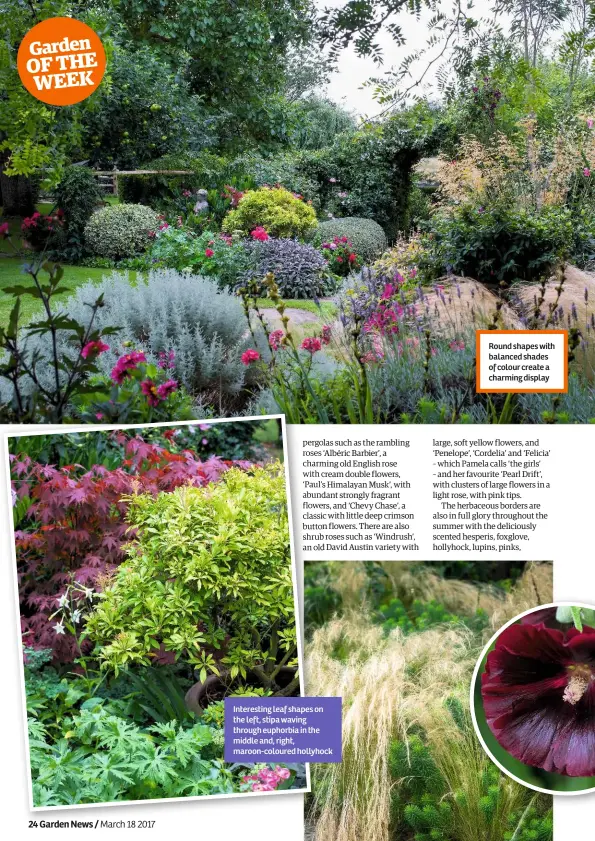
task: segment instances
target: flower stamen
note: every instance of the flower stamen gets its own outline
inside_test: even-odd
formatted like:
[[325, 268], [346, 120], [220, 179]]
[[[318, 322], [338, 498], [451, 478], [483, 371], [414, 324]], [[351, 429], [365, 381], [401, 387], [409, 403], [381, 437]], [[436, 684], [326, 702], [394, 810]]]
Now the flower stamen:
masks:
[[588, 688], [592, 678], [591, 671], [588, 667], [584, 666], [570, 666], [568, 669], [570, 679], [563, 693], [563, 701], [564, 701], [574, 706], [581, 700]]

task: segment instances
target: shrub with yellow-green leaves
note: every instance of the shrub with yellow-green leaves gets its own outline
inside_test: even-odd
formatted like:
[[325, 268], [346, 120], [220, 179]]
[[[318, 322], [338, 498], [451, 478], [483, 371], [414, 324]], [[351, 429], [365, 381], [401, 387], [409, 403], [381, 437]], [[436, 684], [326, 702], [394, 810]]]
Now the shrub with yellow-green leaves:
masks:
[[128, 520], [137, 533], [127, 549], [128, 558], [105, 588], [98, 605], [87, 621], [87, 635], [96, 642], [102, 667], [117, 672], [130, 664], [151, 664], [157, 656], [171, 655], [192, 666], [203, 683], [209, 674], [218, 675], [229, 687], [236, 680], [248, 678], [276, 694], [291, 694], [298, 688], [295, 617], [287, 507], [283, 470], [279, 462], [245, 471], [230, 469], [218, 483], [201, 488], [184, 486], [171, 493], [133, 495], [129, 501]]
[[280, 187], [272, 188], [264, 187], [257, 190], [247, 191], [239, 201], [237, 208], [230, 211], [221, 224], [224, 231], [231, 234], [237, 232], [247, 237], [254, 229], [263, 227], [270, 236], [289, 238], [294, 237], [302, 237], [316, 228], [317, 222], [315, 211], [311, 206], [286, 189]]

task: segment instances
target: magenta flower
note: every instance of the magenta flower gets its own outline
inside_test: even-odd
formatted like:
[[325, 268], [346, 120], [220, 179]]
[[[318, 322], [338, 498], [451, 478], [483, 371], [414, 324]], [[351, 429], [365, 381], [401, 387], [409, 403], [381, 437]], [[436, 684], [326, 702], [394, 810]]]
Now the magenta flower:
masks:
[[324, 345], [329, 345], [331, 341], [332, 329], [330, 325], [323, 325], [321, 332], [321, 340]]
[[171, 369], [175, 368], [175, 353], [173, 349], [168, 352], [164, 351], [159, 352], [158, 359], [158, 367], [164, 370]]
[[540, 624], [514, 624], [500, 634], [494, 650], [489, 654], [482, 680], [482, 696], [487, 722], [498, 743], [513, 756], [524, 763], [548, 771], [570, 776], [595, 776], [595, 629], [585, 626], [581, 632], [574, 628], [566, 632]]
[[8, 222], [5, 222], [0, 225], [0, 237], [4, 238], [8, 238], [10, 230]]
[[241, 359], [243, 365], [248, 366], [252, 363], [260, 359], [260, 355], [259, 352], [253, 349], [248, 349], [242, 354]]
[[87, 342], [81, 351], [81, 356], [86, 359], [90, 357], [92, 359], [98, 356], [105, 351], [109, 350], [109, 346], [100, 340]]
[[142, 362], [146, 362], [146, 355], [142, 352], [134, 351], [119, 358], [110, 375], [112, 380], [118, 384], [121, 384], [130, 374], [132, 370], [136, 369], [137, 365]]
[[178, 389], [178, 382], [172, 379], [170, 379], [165, 382], [161, 384], [157, 387], [157, 395], [161, 400], [165, 400], [173, 393]]
[[583, 175], [586, 177], [590, 177], [591, 173], [591, 171], [589, 167], [585, 167], [584, 169], [583, 167]]
[[259, 226], [251, 231], [251, 235], [253, 239], [263, 242], [267, 241], [270, 237], [264, 227]]
[[593, 118], [588, 118], [586, 121], [588, 128], [593, 128], [594, 122]]
[[306, 337], [302, 342], [300, 346], [303, 350], [307, 351], [313, 355], [315, 353], [321, 350], [322, 344], [321, 339], [314, 337]]
[[273, 331], [269, 334], [269, 345], [272, 350], [276, 351], [280, 349], [281, 345], [281, 341], [284, 334], [282, 328], [277, 330]]

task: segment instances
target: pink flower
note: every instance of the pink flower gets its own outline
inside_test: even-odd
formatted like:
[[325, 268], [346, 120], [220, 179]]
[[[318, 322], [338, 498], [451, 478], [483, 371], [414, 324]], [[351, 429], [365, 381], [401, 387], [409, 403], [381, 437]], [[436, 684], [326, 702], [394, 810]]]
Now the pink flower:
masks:
[[248, 366], [252, 363], [260, 359], [260, 355], [259, 352], [253, 349], [248, 349], [242, 354], [241, 359], [242, 363], [246, 366]]
[[449, 344], [450, 349], [454, 351], [463, 351], [465, 348], [465, 343], [461, 340], [460, 340], [454, 339], [456, 340], [452, 340]]
[[268, 240], [269, 236], [264, 227], [259, 226], [252, 230], [251, 235], [253, 239], [263, 242]]
[[182, 192], [183, 197], [187, 198], [191, 196], [192, 194], [191, 190], [185, 189]]
[[99, 412], [98, 411], [95, 415], [96, 419], [99, 421], [101, 421], [102, 420], [104, 416], [103, 413]]
[[159, 224], [159, 230], [161, 231], [165, 230], [169, 228], [169, 224], [165, 221], [164, 221]]
[[92, 359], [104, 352], [109, 350], [109, 346], [100, 340], [88, 342], [81, 350], [81, 356], [86, 359], [90, 357]]
[[164, 370], [171, 369], [175, 368], [175, 353], [172, 349], [169, 352], [161, 351], [158, 356], [158, 367]]
[[142, 352], [134, 351], [121, 357], [118, 360], [111, 372], [111, 379], [118, 384], [121, 384], [129, 375], [132, 370], [136, 369], [137, 365], [142, 362], [146, 362], [146, 355]]
[[590, 177], [591, 173], [591, 171], [589, 167], [585, 167], [583, 170], [583, 175], [586, 177]]
[[337, 179], [333, 177], [330, 177], [329, 180], [329, 182], [333, 184], [337, 183]]
[[594, 122], [593, 118], [588, 118], [586, 121], [588, 128], [593, 128]]
[[142, 393], [146, 396], [148, 404], [153, 407], [157, 406], [160, 401], [160, 397], [158, 393], [158, 389], [153, 381], [148, 379], [141, 383], [141, 389]]
[[5, 238], [9, 237], [9, 224], [10, 223], [6, 222], [0, 225], [0, 237]]
[[322, 343], [320, 339], [315, 337], [306, 337], [302, 342], [300, 347], [304, 350], [307, 351], [313, 355], [315, 353], [321, 350], [322, 346]]
[[206, 248], [205, 251], [205, 256], [208, 258], [210, 258], [214, 256], [214, 251], [210, 248]]
[[282, 339], [284, 334], [282, 329], [278, 329], [270, 333], [269, 338], [269, 345], [272, 350], [276, 351], [280, 349]]
[[176, 391], [178, 387], [178, 382], [172, 379], [170, 379], [165, 382], [161, 384], [157, 387], [157, 393], [158, 397], [162, 400], [166, 400], [170, 395]]
[[330, 325], [323, 325], [321, 332], [321, 340], [324, 345], [330, 344], [331, 340], [331, 334], [332, 330]]
[[280, 779], [285, 780], [290, 778], [291, 774], [289, 768], [284, 768], [280, 766], [276, 766], [275, 771]]

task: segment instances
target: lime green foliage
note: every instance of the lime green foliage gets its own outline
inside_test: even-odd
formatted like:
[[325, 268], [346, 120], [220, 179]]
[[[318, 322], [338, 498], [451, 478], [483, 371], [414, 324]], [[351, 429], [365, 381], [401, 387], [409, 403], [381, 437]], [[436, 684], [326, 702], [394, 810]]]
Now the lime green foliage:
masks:
[[313, 208], [284, 188], [264, 188], [246, 192], [239, 202], [237, 208], [229, 212], [222, 225], [224, 231], [230, 233], [239, 232], [246, 236], [256, 228], [262, 226], [269, 235], [288, 238], [304, 236], [316, 227], [316, 215]]
[[416, 600], [407, 609], [400, 599], [395, 598], [380, 606], [376, 620], [380, 622], [387, 633], [398, 627], [405, 634], [424, 630], [438, 624], [453, 623], [462, 623], [476, 630], [480, 630], [488, 625], [488, 618], [484, 610], [478, 610], [472, 618], [461, 617], [448, 612], [443, 605], [433, 600], [428, 602]]
[[231, 680], [251, 674], [266, 688], [275, 690], [282, 666], [296, 666], [296, 640], [287, 509], [283, 472], [279, 462], [247, 472], [231, 469], [219, 483], [202, 488], [182, 487], [171, 493], [132, 496], [127, 520], [138, 530], [138, 538], [128, 547], [128, 561], [121, 565], [112, 583], [104, 591], [100, 603], [88, 619], [87, 632], [100, 646], [99, 657], [104, 669], [118, 670], [131, 663], [150, 664], [153, 652], [161, 646], [194, 667], [203, 682], [210, 673]]
[[352, 244], [356, 253], [364, 262], [368, 262], [380, 256], [387, 247], [387, 239], [383, 228], [373, 220], [355, 217], [343, 217], [321, 222], [315, 232], [315, 242], [318, 244], [337, 237], [347, 236]]
[[105, 207], [92, 215], [84, 230], [85, 244], [90, 251], [102, 257], [117, 259], [133, 256], [147, 249], [150, 243], [149, 232], [156, 232], [159, 222], [159, 218], [156, 212], [144, 205], [126, 204], [122, 204], [109, 207]]
[[[413, 733], [404, 740], [394, 741], [390, 747], [389, 765], [392, 778], [397, 783], [394, 787], [392, 809], [394, 826], [402, 832], [407, 828], [414, 830], [413, 841], [456, 841], [468, 835], [471, 816], [475, 827], [483, 827], [481, 837], [495, 841], [552, 841], [552, 813], [547, 798], [535, 796], [522, 809], [510, 808], [510, 781], [502, 775], [496, 767], [486, 761], [478, 779], [470, 789], [462, 777], [463, 787], [453, 790], [436, 762], [422, 733]], [[450, 697], [444, 703], [460, 733], [461, 745], [472, 735], [469, 718], [458, 698]]]

